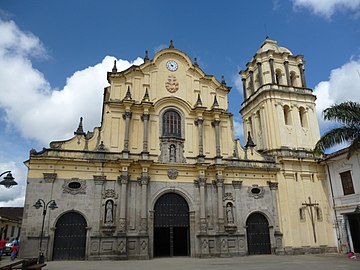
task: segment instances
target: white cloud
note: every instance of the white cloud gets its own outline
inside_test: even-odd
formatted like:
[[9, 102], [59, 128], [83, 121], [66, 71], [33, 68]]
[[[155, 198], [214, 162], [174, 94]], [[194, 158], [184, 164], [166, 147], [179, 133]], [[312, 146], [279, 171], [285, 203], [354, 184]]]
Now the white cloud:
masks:
[[358, 15], [360, 11], [360, 0], [293, 0], [294, 7], [297, 8], [301, 7], [302, 8], [307, 8], [311, 10], [314, 14], [329, 18], [336, 12], [341, 10], [354, 12], [353, 13], [356, 15]]
[[324, 81], [319, 83], [314, 89], [314, 94], [318, 97], [316, 102], [318, 117], [320, 125], [320, 129], [323, 130], [329, 129], [333, 123], [329, 122], [324, 122], [322, 114], [323, 110], [336, 103], [339, 103], [350, 100], [353, 101], [360, 102], [359, 85], [360, 87], [360, 58], [356, 60], [353, 59], [346, 63], [342, 66], [338, 68], [331, 71], [330, 76], [328, 81]]
[[240, 117], [235, 117], [234, 120], [234, 130], [235, 136], [236, 138], [240, 138], [243, 142], [244, 135], [243, 128], [243, 124]]
[[242, 78], [239, 74], [235, 74], [233, 77], [232, 81], [233, 81], [235, 88], [239, 93], [243, 99], [243, 87]]
[[[106, 56], [101, 63], [76, 72], [67, 80], [64, 88], [60, 90], [52, 89], [50, 84], [41, 72], [33, 68], [30, 57], [46, 57], [45, 49], [38, 38], [31, 34], [21, 31], [13, 21], [0, 21], [0, 79], [1, 83], [0, 92], [0, 107], [5, 110], [7, 124], [19, 130], [24, 138], [34, 139], [47, 146], [50, 141], [70, 138], [77, 126], [80, 116], [84, 117], [85, 130], [91, 130], [96, 126], [100, 126], [100, 119], [102, 102], [103, 88], [108, 85], [106, 77], [106, 72], [112, 69], [115, 57]], [[138, 57], [133, 63], [123, 60], [118, 60], [117, 65], [118, 71], [124, 70], [133, 64], [139, 65], [144, 61]]]
[[[34, 68], [31, 61], [32, 57], [46, 59], [47, 54], [40, 40], [32, 34], [21, 31], [13, 21], [4, 21], [0, 19], [0, 80], [1, 84], [0, 91], [0, 107], [5, 113], [5, 119], [8, 127], [17, 129], [24, 138], [35, 139], [46, 147], [50, 141], [70, 138], [77, 127], [80, 116], [84, 117], [85, 130], [91, 130], [96, 126], [100, 126], [100, 119], [102, 102], [103, 88], [108, 85], [106, 77], [106, 72], [112, 69], [115, 57], [107, 56], [101, 62], [82, 70], [75, 72], [71, 77], [67, 78], [65, 87], [61, 90], [53, 89], [42, 73]], [[26, 186], [26, 168], [20, 161], [11, 161], [0, 159], [0, 172], [11, 170], [18, 184], [10, 189], [0, 186], [1, 191], [0, 206], [23, 206]], [[139, 65], [144, 61], [138, 57], [133, 63], [123, 60], [117, 60], [118, 71], [124, 70], [133, 64]]]

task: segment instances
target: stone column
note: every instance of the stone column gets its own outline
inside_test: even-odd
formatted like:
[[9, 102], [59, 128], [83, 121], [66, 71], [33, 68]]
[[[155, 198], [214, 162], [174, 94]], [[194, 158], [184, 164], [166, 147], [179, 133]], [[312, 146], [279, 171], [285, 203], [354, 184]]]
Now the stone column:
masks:
[[[241, 207], [242, 202], [241, 197], [240, 190], [242, 185], [242, 181], [238, 180], [233, 180], [232, 183], [233, 189], [234, 187], [235, 197], [235, 207], [237, 214], [234, 218], [234, 220], [235, 224], [239, 224], [239, 220], [241, 216], [242, 218], [242, 213], [240, 212], [242, 208]], [[239, 225], [237, 229], [243, 233], [243, 227], [242, 229]]]
[[250, 80], [250, 84], [251, 94], [254, 93], [255, 89], [254, 86], [253, 71], [249, 71]]
[[275, 224], [274, 224], [275, 252], [277, 254], [282, 254], [283, 252], [283, 248], [282, 239], [283, 235], [280, 230], [279, 223], [278, 211], [277, 206], [276, 192], [278, 188], [278, 184], [279, 183], [275, 182], [268, 181], [268, 184], [271, 192], [272, 204], [274, 220]]
[[262, 74], [263, 76], [262, 71], [262, 64], [259, 62], [257, 62], [258, 72], [259, 81], [260, 87], [263, 85], [263, 79]]
[[286, 61], [284, 62], [286, 77], [287, 81], [287, 85], [289, 86], [291, 85], [290, 76], [288, 64], [288, 61]]
[[149, 118], [149, 114], [146, 114], [144, 113], [141, 118], [143, 122], [143, 131], [144, 129], [143, 138], [143, 146], [142, 157], [143, 159], [147, 159], [148, 157], [148, 130]]
[[217, 201], [218, 205], [218, 221], [219, 231], [222, 232], [224, 231], [224, 217], [223, 198], [223, 187], [224, 179], [221, 172], [218, 172], [217, 176], [216, 177], [217, 195], [218, 195]]
[[123, 154], [123, 158], [128, 158], [129, 148], [129, 135], [130, 121], [132, 114], [131, 112], [127, 111], [123, 114], [123, 119], [125, 119], [125, 128], [124, 145]]
[[150, 178], [150, 176], [148, 176], [148, 173], [146, 168], [144, 168], [142, 174], [142, 176], [138, 178], [138, 182], [141, 186], [141, 211], [140, 215], [141, 219], [141, 225], [140, 232], [145, 234], [148, 232], [148, 228], [147, 211], [147, 189]]
[[203, 122], [204, 120], [200, 118], [199, 117], [196, 121], [195, 119], [195, 125], [198, 126], [198, 139], [199, 143], [198, 147], [199, 149], [198, 158], [198, 162], [204, 162], [204, 157], [205, 157], [203, 153]]
[[[106, 181], [106, 176], [102, 175], [93, 175], [94, 182], [95, 186], [95, 190], [93, 199], [94, 203], [96, 201], [99, 206], [101, 207], [102, 203], [102, 195], [104, 191], [104, 185]], [[104, 219], [102, 215], [102, 211], [98, 211], [94, 213], [94, 220], [99, 220], [99, 221]], [[100, 231], [100, 227], [102, 224], [103, 223], [99, 222], [99, 227], [97, 227], [93, 228], [93, 232], [97, 232]]]
[[200, 193], [200, 232], [205, 233], [206, 233], [207, 228], [206, 217], [206, 210], [205, 191], [206, 181], [207, 179], [203, 176], [199, 176], [198, 179], [198, 181]]
[[212, 125], [215, 129], [216, 146], [216, 157], [221, 157], [220, 139], [220, 121], [219, 119], [215, 119], [212, 123]]
[[274, 60], [272, 59], [273, 58], [269, 59], [270, 68], [271, 74], [272, 84], [276, 84], [275, 78], [274, 63], [273, 64]]
[[302, 63], [298, 64], [298, 65], [300, 73], [302, 87], [306, 88], [306, 83], [304, 71], [303, 64]]
[[243, 92], [244, 100], [248, 99], [247, 98], [246, 87], [246, 78], [242, 78]]
[[272, 206], [275, 223], [275, 231], [279, 231], [280, 230], [279, 227], [278, 216], [277, 205], [276, 192], [278, 188], [278, 184], [279, 183], [275, 182], [268, 181], [268, 183], [271, 193], [272, 202]]
[[120, 204], [119, 231], [121, 233], [125, 233], [126, 231], [126, 212], [127, 192], [127, 186], [129, 179], [128, 172], [126, 171], [122, 171], [122, 175], [118, 177], [118, 181], [120, 182], [121, 186]]

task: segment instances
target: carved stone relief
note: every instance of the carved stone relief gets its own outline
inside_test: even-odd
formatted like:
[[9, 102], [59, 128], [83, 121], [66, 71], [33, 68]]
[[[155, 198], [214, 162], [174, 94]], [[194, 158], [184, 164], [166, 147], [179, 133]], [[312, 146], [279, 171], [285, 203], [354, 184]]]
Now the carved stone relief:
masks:
[[80, 180], [77, 178], [74, 178], [70, 179], [64, 180], [64, 184], [62, 185], [63, 191], [63, 193], [69, 193], [73, 195], [80, 194], [86, 194], [86, 181], [84, 180]]

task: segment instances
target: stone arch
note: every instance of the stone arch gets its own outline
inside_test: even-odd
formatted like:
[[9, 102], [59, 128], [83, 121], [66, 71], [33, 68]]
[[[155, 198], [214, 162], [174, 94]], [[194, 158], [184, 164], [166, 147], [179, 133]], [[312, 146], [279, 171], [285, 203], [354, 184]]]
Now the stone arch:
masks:
[[276, 69], [275, 72], [275, 82], [277, 85], [281, 85], [284, 84], [283, 81], [283, 75], [281, 70], [280, 69]]
[[295, 71], [291, 71], [290, 74], [290, 85], [294, 87], [295, 87], [299, 86], [297, 84], [297, 76]]
[[149, 206], [149, 209], [153, 210], [156, 202], [161, 196], [167, 193], [176, 193], [183, 197], [186, 201], [189, 207], [189, 211], [192, 212], [194, 211], [194, 203], [192, 199], [191, 200], [191, 195], [185, 191], [177, 188], [163, 188], [159, 190], [152, 196], [152, 200]]
[[284, 105], [283, 108], [284, 119], [285, 125], [292, 125], [292, 121], [291, 110], [290, 106], [286, 105]]

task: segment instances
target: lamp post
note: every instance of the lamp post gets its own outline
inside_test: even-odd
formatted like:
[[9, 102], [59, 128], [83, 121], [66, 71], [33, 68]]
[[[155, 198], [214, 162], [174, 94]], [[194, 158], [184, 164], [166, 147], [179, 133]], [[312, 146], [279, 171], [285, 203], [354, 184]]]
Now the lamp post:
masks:
[[40, 199], [39, 198], [33, 206], [37, 209], [43, 207], [43, 215], [41, 233], [40, 237], [39, 254], [38, 263], [44, 263], [44, 254], [42, 250], [42, 244], [44, 225], [45, 217], [47, 212], [47, 208], [49, 208], [52, 210], [53, 210], [59, 207], [56, 204], [55, 200], [51, 200], [46, 203], [45, 202], [44, 200]]
[[13, 186], [18, 185], [18, 183], [14, 181], [14, 177], [12, 176], [11, 171], [6, 171], [2, 173], [1, 172], [0, 177], [5, 174], [7, 173], [7, 174], [4, 178], [4, 180], [0, 181], [0, 185], [2, 185], [6, 187], [7, 188], [9, 188]]

